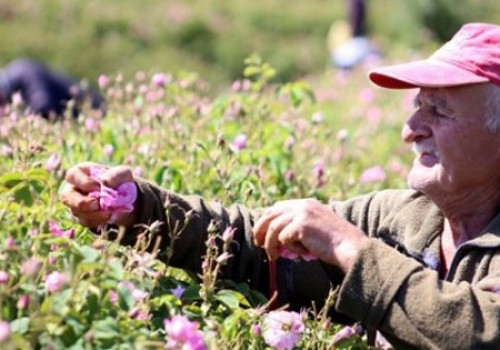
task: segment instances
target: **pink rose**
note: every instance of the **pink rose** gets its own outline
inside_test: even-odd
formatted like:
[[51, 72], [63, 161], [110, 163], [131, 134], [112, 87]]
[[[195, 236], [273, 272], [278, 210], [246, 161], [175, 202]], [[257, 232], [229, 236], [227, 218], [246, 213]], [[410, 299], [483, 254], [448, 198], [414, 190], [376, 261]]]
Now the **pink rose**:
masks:
[[317, 257], [310, 253], [302, 254], [300, 255], [289, 250], [285, 247], [281, 245], [278, 249], [279, 256], [286, 259], [295, 260], [301, 258], [306, 261], [308, 261], [317, 260]]
[[65, 287], [69, 282], [69, 276], [66, 274], [55, 271], [46, 276], [45, 282], [45, 286], [48, 291], [52, 293], [58, 292], [59, 291]]
[[203, 333], [198, 328], [198, 323], [190, 321], [187, 317], [180, 315], [175, 315], [170, 319], [165, 319], [164, 322], [165, 330], [168, 340], [166, 346], [167, 349], [179, 349], [202, 350], [206, 349], [203, 338]]
[[90, 176], [100, 183], [100, 187], [99, 191], [94, 191], [89, 194], [91, 198], [99, 199], [100, 209], [106, 211], [111, 211], [112, 214], [109, 223], [115, 223], [116, 221], [122, 213], [128, 213], [134, 210], [134, 204], [137, 198], [137, 188], [135, 183], [131, 181], [120, 184], [114, 189], [103, 184], [100, 179], [102, 173], [107, 170], [102, 167], [93, 167], [90, 171]]
[[262, 328], [263, 330], [263, 336], [266, 343], [277, 350], [290, 350], [294, 348], [300, 340], [301, 335], [305, 328], [300, 314], [296, 312], [289, 312], [280, 310], [278, 311], [271, 311], [264, 319]]

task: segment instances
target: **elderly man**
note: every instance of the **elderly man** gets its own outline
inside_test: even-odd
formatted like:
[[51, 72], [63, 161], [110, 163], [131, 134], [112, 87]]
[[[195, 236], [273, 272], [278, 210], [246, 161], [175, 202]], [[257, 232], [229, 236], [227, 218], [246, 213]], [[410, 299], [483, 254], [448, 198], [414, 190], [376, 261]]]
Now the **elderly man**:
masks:
[[[341, 285], [332, 318], [360, 321], [370, 329], [378, 329], [395, 348], [442, 349], [500, 349], [500, 107], [500, 26], [475, 23], [463, 26], [452, 39], [428, 59], [374, 70], [369, 75], [374, 83], [387, 88], [420, 88], [416, 100], [416, 110], [403, 127], [402, 139], [413, 146], [416, 157], [408, 177], [409, 190], [384, 190], [328, 206], [311, 199], [282, 201], [264, 210], [251, 211], [239, 205], [226, 210], [215, 203], [207, 203], [203, 199], [169, 193], [148, 182], [133, 177], [128, 169], [120, 166], [108, 169], [102, 175], [102, 181], [112, 187], [134, 180], [140, 194], [131, 213], [115, 218], [116, 223], [128, 227], [131, 240], [139, 232], [138, 223], [167, 222], [165, 204], [171, 207], [169, 221], [185, 219], [187, 211], [194, 210], [186, 227], [175, 243], [172, 264], [198, 270], [209, 223], [213, 221], [221, 232], [230, 225], [236, 228], [234, 256], [227, 268], [225, 277], [249, 282], [251, 286], [262, 291], [277, 289], [279, 303], [288, 303], [295, 308], [324, 300], [331, 284]], [[67, 174], [67, 184], [61, 199], [84, 226], [95, 228], [109, 221], [111, 213], [100, 208], [95, 196], [87, 195], [99, 187], [90, 173], [93, 164], [85, 163], [73, 167]], [[277, 259], [284, 247], [297, 255], [312, 254], [320, 260], [314, 261]], [[168, 224], [163, 224], [161, 233], [168, 238]]]

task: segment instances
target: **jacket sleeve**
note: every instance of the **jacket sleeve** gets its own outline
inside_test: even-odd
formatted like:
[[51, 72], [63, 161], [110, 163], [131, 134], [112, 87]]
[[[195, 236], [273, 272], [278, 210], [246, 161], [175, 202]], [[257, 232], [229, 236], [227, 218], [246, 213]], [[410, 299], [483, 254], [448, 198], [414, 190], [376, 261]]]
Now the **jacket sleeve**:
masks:
[[[478, 284], [463, 282], [454, 284], [439, 279], [438, 273], [425, 267], [415, 260], [403, 255], [379, 240], [371, 239], [369, 245], [362, 250], [346, 276], [340, 290], [336, 306], [337, 310], [382, 332], [395, 348], [450, 349], [500, 349], [500, 295], [493, 289], [488, 289]], [[500, 272], [495, 275], [489, 276], [482, 283], [492, 286], [500, 286]]]
[[[491, 265], [487, 276], [476, 281], [448, 282], [439, 278], [438, 272], [429, 268], [414, 258], [388, 245], [377, 236], [384, 220], [403, 210], [405, 203], [414, 202], [414, 195], [400, 197], [392, 196], [390, 192], [362, 197], [353, 201], [335, 204], [337, 213], [357, 225], [371, 237], [368, 245], [360, 251], [354, 263], [342, 281], [335, 307], [337, 311], [365, 324], [369, 328], [378, 329], [396, 349], [500, 349], [500, 266]], [[423, 218], [416, 218], [418, 228]], [[407, 226], [415, 224], [408, 221]], [[415, 231], [415, 226], [409, 231]], [[474, 253], [482, 254], [479, 250]]]
[[233, 257], [228, 262], [223, 271], [221, 277], [231, 279], [237, 282], [248, 282], [251, 288], [267, 293], [268, 283], [268, 269], [265, 251], [255, 246], [251, 236], [253, 223], [260, 210], [251, 211], [240, 205], [234, 205], [226, 209], [217, 201], [209, 202], [198, 196], [183, 196], [167, 191], [148, 181], [136, 178], [138, 189], [138, 199], [136, 204], [137, 224], [128, 230], [122, 241], [124, 245], [135, 245], [138, 236], [146, 232], [153, 232], [149, 249], [153, 247], [157, 238], [160, 238], [159, 252], [158, 256], [160, 260], [166, 261], [173, 266], [185, 269], [196, 273], [200, 273], [203, 257], [206, 252], [206, 243], [209, 228], [214, 230], [221, 235], [227, 227], [235, 228], [233, 243], [231, 247]]
[[[161, 238], [160, 251], [160, 260], [169, 246], [172, 234], [177, 232], [173, 245], [172, 255], [169, 261], [171, 265], [199, 273], [206, 248], [207, 230], [211, 224], [220, 234], [229, 226], [236, 229], [232, 249], [232, 257], [228, 262], [221, 277], [230, 279], [237, 282], [247, 282], [252, 289], [257, 290], [270, 298], [270, 277], [276, 282], [277, 305], [288, 305], [291, 309], [298, 310], [303, 307], [311, 307], [313, 303], [318, 309], [322, 307], [331, 287], [338, 286], [342, 276], [335, 268], [328, 267], [324, 268], [319, 261], [295, 261], [279, 259], [276, 264], [275, 276], [270, 276], [270, 267], [265, 250], [254, 245], [252, 237], [252, 229], [254, 222], [260, 214], [261, 209], [250, 210], [242, 205], [234, 205], [226, 209], [216, 201], [209, 202], [197, 196], [183, 196], [164, 190], [152, 183], [141, 179], [136, 179], [140, 195], [136, 207], [138, 224], [128, 231], [121, 243], [131, 245], [135, 244], [138, 235], [145, 231], [147, 227], [155, 228]], [[343, 316], [337, 315], [340, 322], [347, 322]]]

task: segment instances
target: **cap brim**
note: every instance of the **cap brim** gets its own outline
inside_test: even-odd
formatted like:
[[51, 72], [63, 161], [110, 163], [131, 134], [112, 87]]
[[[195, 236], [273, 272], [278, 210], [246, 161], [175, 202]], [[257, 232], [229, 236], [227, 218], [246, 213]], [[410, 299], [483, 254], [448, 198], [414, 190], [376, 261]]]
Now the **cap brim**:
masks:
[[424, 87], [432, 88], [449, 87], [488, 82], [487, 78], [479, 76], [471, 72], [442, 61], [428, 59], [374, 69], [369, 72], [369, 79], [375, 84], [382, 87], [392, 89], [404, 89]]

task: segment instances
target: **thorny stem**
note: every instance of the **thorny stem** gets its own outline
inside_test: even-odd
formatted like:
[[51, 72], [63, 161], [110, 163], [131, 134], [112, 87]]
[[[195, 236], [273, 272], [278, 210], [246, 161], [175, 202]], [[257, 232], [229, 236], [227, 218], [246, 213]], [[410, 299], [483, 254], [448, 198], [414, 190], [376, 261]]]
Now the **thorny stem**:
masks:
[[[219, 273], [221, 269], [226, 263], [228, 258], [230, 258], [229, 252], [232, 238], [223, 239], [221, 235], [217, 233], [217, 227], [211, 223], [208, 229], [208, 233], [206, 254], [203, 262], [202, 269], [203, 271], [201, 277], [202, 281], [201, 285], [200, 294], [203, 300], [203, 305], [202, 310], [208, 312], [211, 304], [209, 300], [211, 295], [215, 289]], [[219, 247], [217, 243], [218, 238], [223, 241], [222, 251], [219, 255]], [[219, 258], [225, 256], [222, 254], [228, 254], [222, 259]]]

